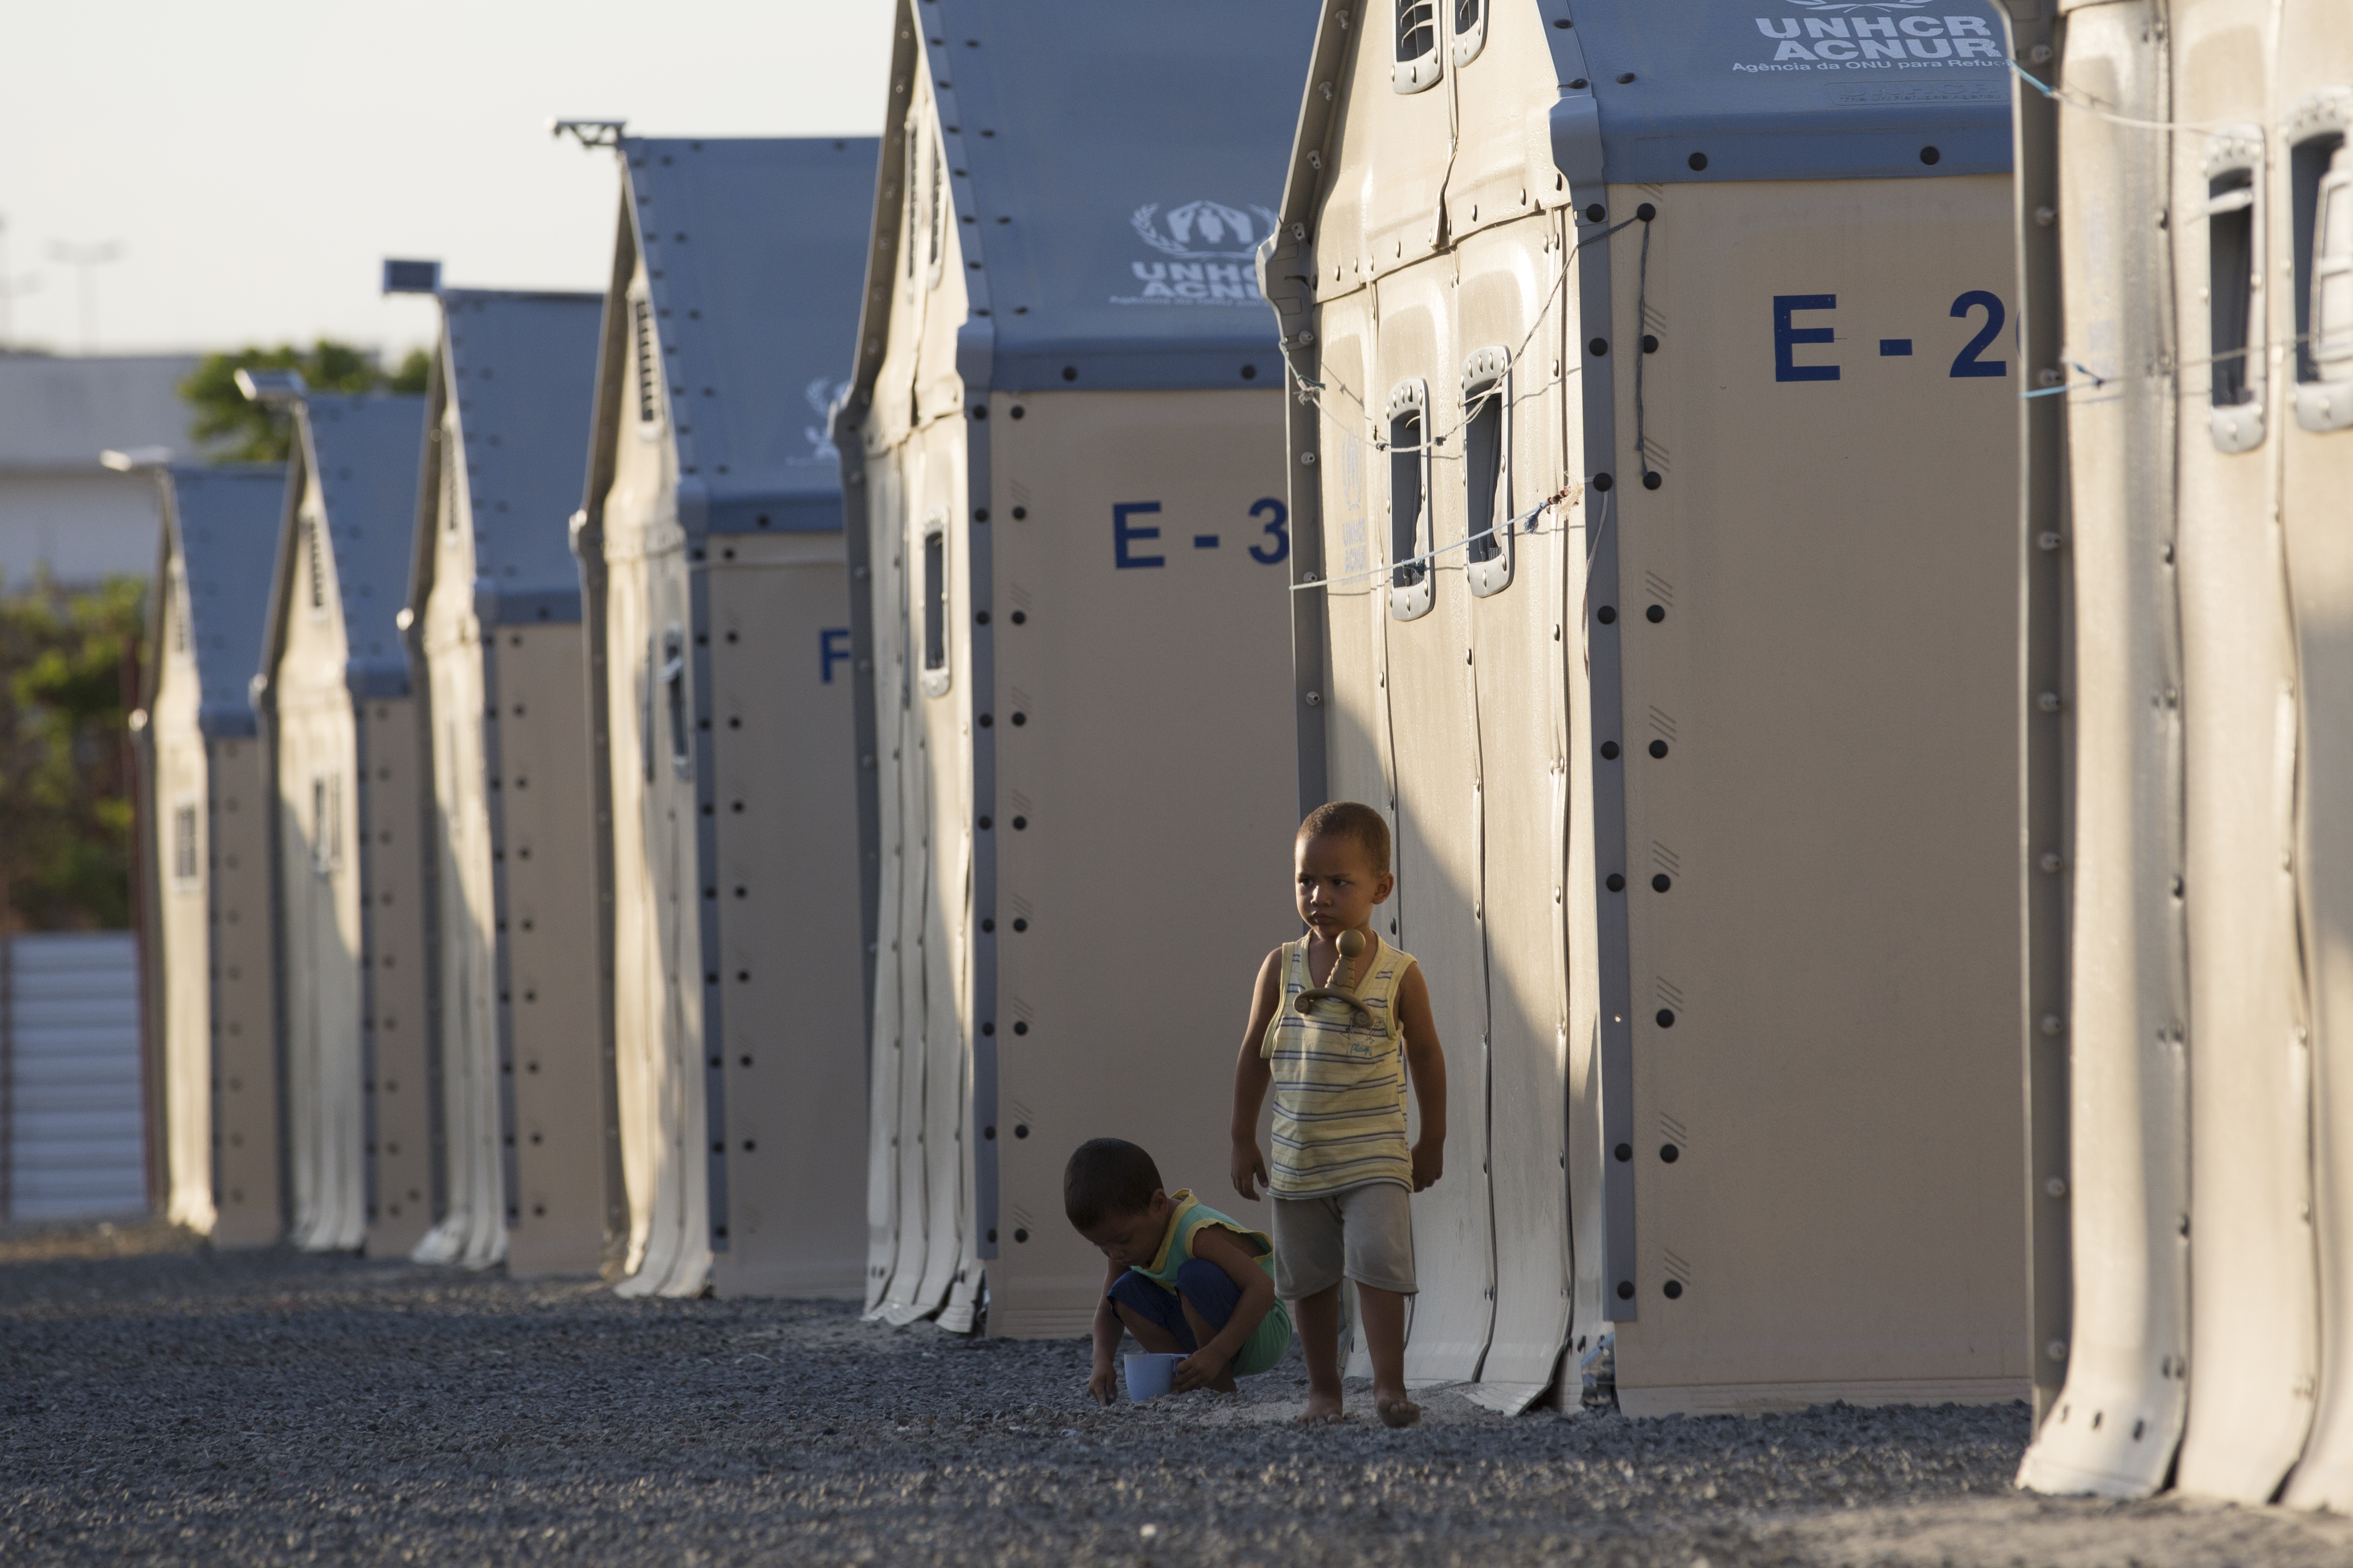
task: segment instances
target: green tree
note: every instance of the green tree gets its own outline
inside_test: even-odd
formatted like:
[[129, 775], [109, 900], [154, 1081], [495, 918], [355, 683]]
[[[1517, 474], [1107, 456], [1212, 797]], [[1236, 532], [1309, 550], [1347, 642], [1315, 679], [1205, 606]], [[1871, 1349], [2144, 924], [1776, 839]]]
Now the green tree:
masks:
[[127, 722], [144, 623], [145, 585], [137, 579], [118, 576], [93, 590], [68, 594], [45, 579], [0, 597], [0, 883], [8, 897], [0, 925], [32, 930], [117, 929], [130, 925], [132, 809]]
[[432, 361], [425, 350], [413, 350], [388, 374], [372, 353], [322, 338], [307, 350], [286, 344], [276, 348], [253, 347], [206, 355], [179, 387], [180, 395], [194, 409], [193, 435], [210, 447], [218, 461], [286, 461], [291, 454], [292, 425], [283, 411], [246, 400], [235, 381], [238, 369], [298, 370], [311, 389], [338, 393], [381, 391], [415, 394], [425, 392]]

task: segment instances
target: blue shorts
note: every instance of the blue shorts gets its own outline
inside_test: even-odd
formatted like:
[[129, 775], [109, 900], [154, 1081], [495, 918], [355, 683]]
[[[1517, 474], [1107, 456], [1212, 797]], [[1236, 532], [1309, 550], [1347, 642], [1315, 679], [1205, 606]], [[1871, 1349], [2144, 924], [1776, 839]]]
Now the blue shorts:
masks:
[[1213, 1333], [1224, 1329], [1240, 1300], [1241, 1289], [1219, 1266], [1196, 1258], [1178, 1267], [1176, 1293], [1170, 1293], [1147, 1277], [1129, 1269], [1106, 1292], [1112, 1301], [1170, 1332], [1181, 1348], [1188, 1353], [1200, 1349], [1181, 1305], [1187, 1300]]

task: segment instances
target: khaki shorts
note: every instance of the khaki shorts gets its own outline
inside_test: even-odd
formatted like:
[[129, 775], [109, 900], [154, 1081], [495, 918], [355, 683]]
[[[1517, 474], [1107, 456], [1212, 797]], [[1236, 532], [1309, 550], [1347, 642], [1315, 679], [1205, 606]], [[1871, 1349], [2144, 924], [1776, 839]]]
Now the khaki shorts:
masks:
[[1271, 1197], [1274, 1277], [1277, 1297], [1293, 1301], [1314, 1296], [1339, 1283], [1344, 1276], [1364, 1286], [1410, 1295], [1417, 1294], [1409, 1190], [1394, 1183], [1378, 1181], [1302, 1198]]

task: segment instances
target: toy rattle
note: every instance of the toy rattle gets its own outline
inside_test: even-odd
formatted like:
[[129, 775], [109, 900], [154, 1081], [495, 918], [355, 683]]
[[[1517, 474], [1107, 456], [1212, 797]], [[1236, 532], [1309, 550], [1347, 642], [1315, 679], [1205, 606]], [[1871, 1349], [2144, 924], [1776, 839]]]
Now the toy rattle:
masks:
[[1301, 1016], [1314, 1016], [1314, 1004], [1327, 1000], [1337, 1002], [1352, 1011], [1356, 1026], [1368, 1030], [1377, 1026], [1371, 1012], [1357, 997], [1354, 989], [1356, 962], [1366, 951], [1366, 942], [1362, 932], [1353, 930], [1343, 931], [1335, 941], [1339, 955], [1327, 986], [1302, 989], [1295, 1001]]

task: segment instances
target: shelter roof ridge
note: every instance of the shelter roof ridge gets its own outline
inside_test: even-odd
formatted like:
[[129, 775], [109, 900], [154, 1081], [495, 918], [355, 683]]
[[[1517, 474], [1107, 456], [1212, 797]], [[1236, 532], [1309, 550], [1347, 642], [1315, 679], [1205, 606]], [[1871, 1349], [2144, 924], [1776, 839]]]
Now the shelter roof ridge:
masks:
[[273, 555], [285, 503], [288, 465], [281, 463], [200, 464], [174, 462], [161, 470], [170, 548], [177, 552], [187, 593], [171, 611], [187, 617], [188, 646], [198, 671], [198, 727], [209, 737], [250, 735], [255, 729], [248, 680], [260, 660]]
[[[406, 694], [409, 671], [407, 651], [395, 619], [404, 605], [422, 453], [426, 399], [416, 395], [311, 393], [299, 404], [306, 464], [320, 486], [326, 526], [322, 531], [333, 564], [332, 577], [347, 637], [347, 673], [356, 694]], [[293, 583], [280, 583], [277, 610], [283, 615]], [[289, 552], [300, 549], [297, 538], [284, 546]]]
[[[849, 369], [855, 319], [851, 303], [862, 269], [879, 139], [829, 137], [621, 139], [634, 235], [646, 270], [649, 316], [617, 316], [635, 352], [658, 351], [662, 405], [677, 450], [681, 521], [692, 531], [828, 531], [839, 528], [838, 460], [828, 435], [828, 413]], [[617, 311], [634, 312], [636, 302], [614, 301]]]

